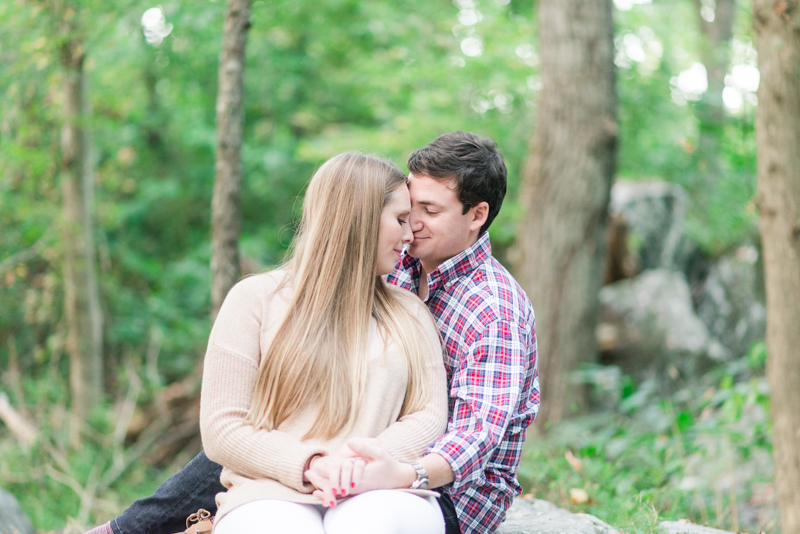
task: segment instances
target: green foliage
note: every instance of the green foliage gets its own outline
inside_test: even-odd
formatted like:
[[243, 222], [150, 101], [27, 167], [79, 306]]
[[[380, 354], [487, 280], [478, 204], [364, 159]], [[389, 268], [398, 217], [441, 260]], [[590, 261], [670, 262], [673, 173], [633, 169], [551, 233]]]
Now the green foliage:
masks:
[[[698, 153], [701, 126], [698, 102], [688, 102], [677, 94], [677, 76], [699, 60], [699, 19], [694, 2], [673, 0], [642, 5], [628, 11], [617, 12], [616, 29], [620, 132], [619, 177], [640, 180], [660, 179], [679, 184], [689, 193], [691, 201], [687, 218], [687, 232], [708, 252], [715, 255], [741, 242], [745, 237], [756, 233], [756, 217], [753, 201], [755, 193], [755, 139], [753, 132], [755, 108], [747, 103], [737, 112], [730, 111], [722, 128], [713, 132], [720, 149], [710, 156], [718, 158], [722, 176], [716, 181], [709, 181], [709, 154]], [[749, 2], [739, 1], [734, 25], [734, 41], [746, 45], [751, 42]], [[625, 37], [630, 35], [642, 45], [642, 58], [632, 59], [626, 53]], [[733, 55], [734, 64], [743, 62], [744, 58]]]
[[125, 384], [128, 398], [121, 398], [113, 405], [103, 403], [95, 407], [91, 420], [82, 426], [83, 442], [78, 449], [70, 445], [70, 417], [65, 408], [67, 392], [65, 384], [57, 379], [61, 371], [53, 366], [49, 381], [25, 377], [10, 391], [13, 404], [29, 406], [22, 415], [37, 423], [39, 434], [35, 444], [23, 447], [4, 433], [0, 441], [0, 477], [4, 488], [15, 496], [38, 530], [62, 529], [66, 521], [75, 524], [77, 529], [94, 521], [106, 521], [115, 516], [135, 499], [150, 494], [169, 476], [171, 469], [157, 469], [141, 462], [142, 443], [126, 444], [124, 429], [133, 414], [130, 410], [135, 404], [137, 392], [141, 392], [141, 380], [130, 373], [126, 376], [134, 379]]
[[[627, 532], [653, 533], [659, 521], [685, 519], [726, 530], [755, 532], [774, 531], [777, 523], [774, 507], [754, 508], [754, 494], [769, 488], [772, 477], [772, 449], [767, 388], [763, 374], [763, 344], [756, 344], [746, 358], [728, 364], [708, 375], [697, 388], [679, 391], [669, 399], [655, 398], [645, 382], [636, 392], [623, 380], [621, 400], [616, 409], [559, 423], [548, 429], [544, 435], [530, 431], [523, 462], [519, 472], [525, 491], [576, 512], [590, 513]], [[590, 498], [585, 503], [571, 499], [571, 489], [584, 489]], [[578, 471], [568, 459], [570, 453], [579, 460], [583, 467]], [[747, 508], [753, 513], [740, 513]]]

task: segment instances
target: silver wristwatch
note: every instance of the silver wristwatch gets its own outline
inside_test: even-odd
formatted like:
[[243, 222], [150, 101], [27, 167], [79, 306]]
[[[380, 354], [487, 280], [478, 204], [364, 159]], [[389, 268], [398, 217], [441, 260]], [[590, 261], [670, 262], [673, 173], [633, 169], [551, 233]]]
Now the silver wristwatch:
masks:
[[415, 469], [417, 477], [415, 481], [411, 485], [409, 489], [417, 489], [424, 490], [429, 487], [429, 479], [428, 474], [424, 467], [420, 463], [413, 461], [406, 462], [411, 465]]

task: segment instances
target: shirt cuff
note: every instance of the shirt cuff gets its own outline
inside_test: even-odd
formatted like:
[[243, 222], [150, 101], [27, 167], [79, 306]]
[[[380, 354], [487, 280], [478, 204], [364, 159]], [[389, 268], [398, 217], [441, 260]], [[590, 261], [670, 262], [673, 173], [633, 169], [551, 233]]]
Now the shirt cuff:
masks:
[[459, 436], [450, 434], [442, 437], [429, 447], [428, 453], [434, 453], [440, 455], [449, 463], [454, 475], [454, 480], [452, 484], [453, 491], [458, 492], [478, 478], [472, 475], [475, 469], [480, 467], [481, 452], [479, 447], [475, 444]]

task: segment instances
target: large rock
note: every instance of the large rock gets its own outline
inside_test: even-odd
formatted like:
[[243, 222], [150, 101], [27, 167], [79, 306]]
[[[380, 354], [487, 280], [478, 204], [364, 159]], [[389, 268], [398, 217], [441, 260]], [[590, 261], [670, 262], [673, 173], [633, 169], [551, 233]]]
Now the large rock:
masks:
[[666, 521], [659, 523], [658, 534], [730, 534], [729, 532], [713, 528], [686, 522], [678, 521]]
[[[622, 531], [589, 514], [575, 513], [559, 508], [554, 504], [547, 501], [535, 499], [516, 499], [508, 511], [506, 519], [495, 534], [618, 534]], [[661, 534], [730, 534], [728, 532], [685, 522], [666, 521], [660, 523], [657, 532]]]
[[600, 293], [601, 311], [598, 339], [606, 362], [620, 366], [623, 372], [632, 375], [639, 382], [655, 379], [663, 391], [672, 391], [675, 380], [681, 378], [685, 380], [699, 375], [716, 363], [730, 358], [730, 352], [715, 339], [694, 312], [689, 286], [682, 274], [662, 269], [646, 271], [636, 277], [603, 287]]
[[13, 495], [0, 488], [0, 534], [35, 534], [35, 530], [28, 517], [21, 508]]
[[640, 270], [655, 269], [666, 269], [686, 273], [696, 248], [684, 233], [684, 219], [688, 203], [687, 195], [678, 185], [661, 182], [634, 182], [618, 181], [612, 187], [609, 212], [613, 220], [622, 221], [626, 227], [629, 234], [628, 241], [633, 244], [633, 254]]
[[534, 500], [516, 499], [508, 511], [506, 519], [495, 534], [618, 534], [619, 530], [610, 526], [594, 516], [586, 514], [574, 514], [547, 501], [532, 499]]
[[764, 301], [763, 276], [758, 267], [759, 254], [756, 248], [751, 246], [741, 246], [733, 254], [722, 257], [712, 266], [703, 286], [697, 303], [697, 313], [710, 332], [714, 336], [737, 357], [745, 355], [753, 342], [764, 338], [766, 331], [766, 309]]

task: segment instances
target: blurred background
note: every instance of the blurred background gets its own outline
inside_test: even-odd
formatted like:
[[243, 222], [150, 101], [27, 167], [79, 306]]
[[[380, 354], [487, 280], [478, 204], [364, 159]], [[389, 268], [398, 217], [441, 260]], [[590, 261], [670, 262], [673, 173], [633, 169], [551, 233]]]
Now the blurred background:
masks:
[[509, 190], [501, 213], [490, 229], [494, 253], [522, 283], [534, 303], [540, 340], [543, 411], [529, 432], [520, 478], [526, 493], [574, 511], [586, 511], [628, 532], [650, 532], [661, 520], [682, 518], [731, 531], [779, 531], [765, 362], [766, 314], [762, 249], [756, 205], [756, 141], [754, 130], [760, 79], [749, 0], [638, 0], [539, 2], [531, 0], [409, 0], [383, 3], [352, 0], [249, 1], [242, 96], [243, 130], [226, 141], [216, 122], [236, 117], [236, 96], [222, 92], [220, 60], [238, 49], [223, 47], [225, 0], [165, 1], [159, 6], [130, 0], [4, 0], [0, 5], [0, 423], [0, 485], [18, 500], [38, 531], [63, 531], [105, 522], [181, 467], [201, 449], [197, 424], [200, 369], [216, 303], [212, 298], [212, 196], [226, 178], [222, 145], [234, 146], [233, 177], [240, 165], [240, 202], [232, 207], [237, 220], [233, 278], [279, 264], [292, 238], [305, 184], [319, 164], [342, 150], [358, 150], [387, 156], [403, 168], [408, 154], [448, 130], [468, 130], [496, 140], [509, 168]]

